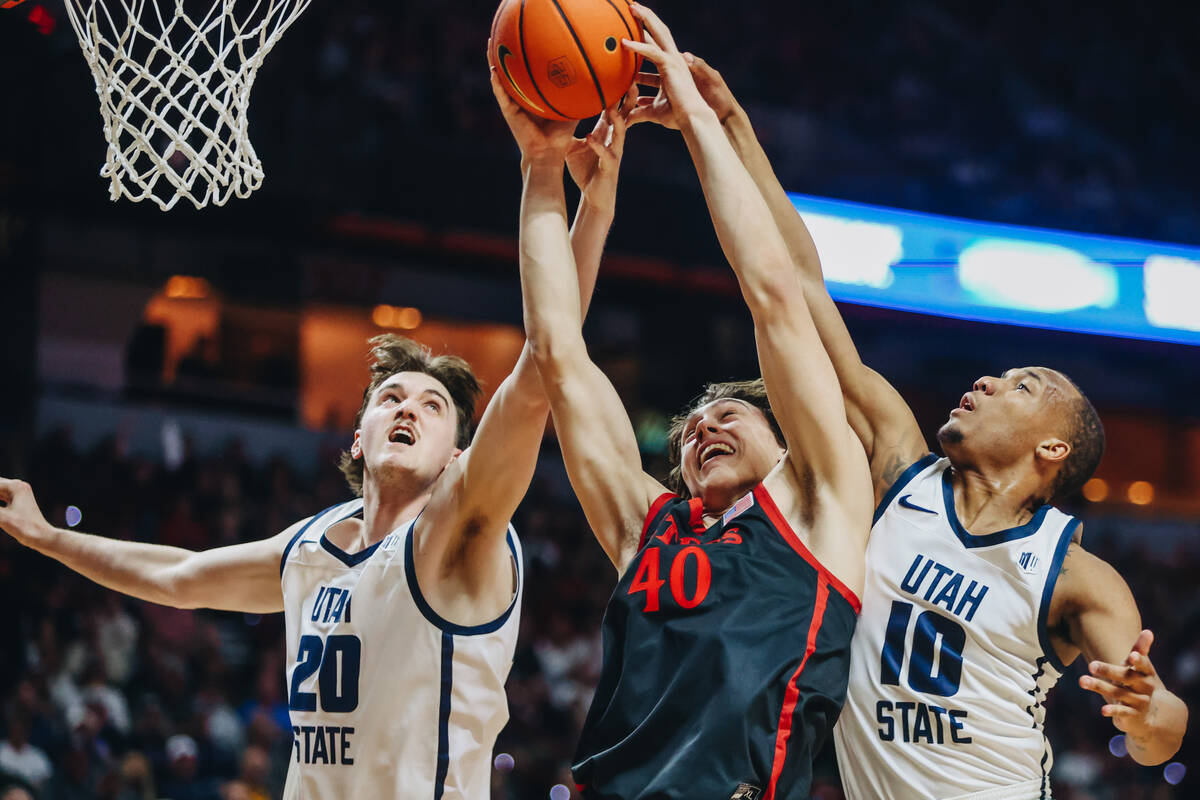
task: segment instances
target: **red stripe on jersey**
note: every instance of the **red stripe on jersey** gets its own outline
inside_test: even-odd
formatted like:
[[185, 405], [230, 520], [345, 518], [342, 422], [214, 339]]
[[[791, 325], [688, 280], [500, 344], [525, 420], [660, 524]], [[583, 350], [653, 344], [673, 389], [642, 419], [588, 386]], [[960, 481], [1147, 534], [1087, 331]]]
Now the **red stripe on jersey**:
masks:
[[689, 502], [690, 520], [690, 524], [693, 530], [697, 534], [703, 534], [707, 531], [703, 519], [704, 512], [703, 505], [703, 501], [699, 498], [692, 498]]
[[857, 615], [861, 611], [861, 602], [854, 592], [847, 587], [820, 562], [804, 544], [781, 513], [764, 485], [760, 483], [753, 490], [756, 497], [774, 526], [788, 544], [818, 572], [819, 576], [835, 588], [852, 607]]
[[822, 623], [829, 592], [829, 582], [819, 582], [814, 603], [814, 611], [808, 634], [805, 653], [798, 667], [788, 683], [778, 725], [771, 776], [763, 800], [774, 800], [776, 786], [786, 760], [788, 741], [791, 735], [794, 712], [800, 696], [800, 691], [797, 683], [809, 658], [816, 649], [817, 636]]
[[653, 502], [646, 515], [639, 543], [638, 552], [644, 547], [651, 524], [655, 517], [664, 505], [671, 500], [678, 496], [670, 492], [666, 492], [661, 495]]

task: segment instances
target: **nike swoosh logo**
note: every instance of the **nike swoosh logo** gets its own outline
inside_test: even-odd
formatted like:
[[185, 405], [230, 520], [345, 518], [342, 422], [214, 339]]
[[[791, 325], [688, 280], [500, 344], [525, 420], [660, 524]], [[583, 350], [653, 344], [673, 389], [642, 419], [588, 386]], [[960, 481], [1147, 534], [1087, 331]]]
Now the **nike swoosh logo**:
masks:
[[529, 106], [541, 112], [542, 108], [525, 94], [513, 79], [507, 66], [507, 58], [513, 55], [512, 51], [505, 45], [499, 45], [497, 55], [502, 70], [511, 87]]
[[908, 499], [913, 495], [909, 494], [901, 497], [899, 503], [903, 507], [930, 514], [937, 515], [936, 511], [916, 505]]

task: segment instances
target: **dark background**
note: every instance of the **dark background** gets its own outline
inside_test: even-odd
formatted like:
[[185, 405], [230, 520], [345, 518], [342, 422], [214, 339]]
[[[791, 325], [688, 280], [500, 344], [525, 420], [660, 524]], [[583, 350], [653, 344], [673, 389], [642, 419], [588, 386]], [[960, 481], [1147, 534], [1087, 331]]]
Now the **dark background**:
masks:
[[[470, 2], [316, 2], [268, 57], [254, 88], [250, 130], [267, 178], [252, 198], [202, 210], [109, 202], [99, 171], [105, 149], [92, 80], [61, 5], [29, 1], [0, 15], [0, 49], [6, 69], [0, 147], [0, 473], [30, 480], [49, 519], [62, 525], [68, 504], [82, 508], [87, 531], [200, 548], [263, 537], [348, 495], [333, 465], [349, 426], [311, 423], [303, 414], [302, 320], [313, 306], [332, 302], [367, 316], [378, 301], [414, 306], [443, 326], [520, 322], [515, 237], [519, 177], [514, 146], [490, 97], [483, 49], [493, 8]], [[1199, 244], [1200, 7], [1192, 3], [992, 3], [663, 2], [655, 5], [681, 44], [719, 68], [750, 113], [784, 183], [791, 190], [973, 218]], [[53, 764], [53, 774], [34, 788], [41, 798], [275, 796], [285, 768], [282, 619], [157, 609], [101, 590], [0, 537], [0, 607], [13, 611], [0, 662], [4, 740], [24, 731]], [[1158, 638], [1152, 656], [1168, 684], [1194, 704], [1200, 682], [1197, 576], [1200, 559], [1200, 363], [1196, 348], [954, 321], [849, 306], [843, 309], [866, 361], [898, 385], [930, 435], [976, 376], [1031, 362], [1062, 368], [1093, 398], [1108, 426], [1111, 446], [1099, 473], [1114, 489], [1104, 502], [1073, 501], [1066, 509], [1085, 518], [1086, 543], [1123, 572]], [[677, 135], [643, 126], [629, 134], [617, 217], [587, 334], [595, 357], [612, 376], [636, 419], [651, 469], [662, 469], [662, 421], [708, 381], [756, 373], [748, 316], [727, 283], [710, 279], [724, 269], [691, 165]], [[565, 770], [598, 667], [598, 623], [615, 578], [583, 522], [548, 439], [540, 473], [515, 522], [526, 544], [528, 578], [522, 637], [508, 689], [513, 718], [496, 749], [514, 756], [515, 769], [496, 772], [494, 798], [539, 798], [570, 778]], [[1056, 751], [1055, 795], [1068, 798], [1191, 797], [1194, 774], [1172, 789], [1160, 768], [1141, 768], [1109, 751], [1113, 728], [1071, 675], [1052, 697], [1048, 730]], [[168, 380], [152, 324], [112, 299], [160, 294], [172, 274], [201, 277], [220, 300], [222, 340]], [[61, 354], [93, 337], [118, 354], [116, 383], [63, 374]], [[145, 448], [122, 420], [173, 419], [179, 445]], [[1133, 479], [1155, 484], [1155, 503], [1135, 507], [1121, 493]], [[237, 431], [270, 427], [285, 449], [268, 451]], [[199, 758], [169, 757], [165, 743], [176, 734], [191, 737]], [[839, 797], [832, 761], [824, 759], [815, 795]], [[1195, 737], [1174, 760], [1198, 770]], [[92, 305], [66, 302], [91, 291]]]

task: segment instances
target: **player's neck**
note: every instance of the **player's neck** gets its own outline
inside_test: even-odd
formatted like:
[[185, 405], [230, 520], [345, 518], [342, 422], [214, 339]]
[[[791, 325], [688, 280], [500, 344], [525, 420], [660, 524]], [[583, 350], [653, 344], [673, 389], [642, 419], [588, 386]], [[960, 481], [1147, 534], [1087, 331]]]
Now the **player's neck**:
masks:
[[364, 537], [363, 546], [366, 547], [380, 541], [401, 524], [416, 517], [427, 504], [432, 493], [432, 487], [411, 491], [383, 490], [372, 481], [368, 480], [363, 485], [363, 509]]
[[982, 469], [970, 467], [952, 467], [951, 481], [956, 514], [962, 526], [973, 535], [984, 535], [1013, 528], [1028, 522], [1042, 503], [1038, 496], [1041, 482], [1037, 475], [1023, 469]]

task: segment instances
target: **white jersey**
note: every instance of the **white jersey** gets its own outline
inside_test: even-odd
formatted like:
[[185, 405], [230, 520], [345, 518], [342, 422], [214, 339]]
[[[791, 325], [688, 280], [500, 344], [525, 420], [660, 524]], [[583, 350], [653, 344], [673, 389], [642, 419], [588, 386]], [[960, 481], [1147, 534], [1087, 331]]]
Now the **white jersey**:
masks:
[[1055, 582], [1079, 521], [1045, 505], [1023, 526], [978, 537], [967, 532], [957, 519], [948, 462], [931, 454], [910, 467], [887, 492], [876, 513], [868, 546], [862, 610], [852, 644], [848, 697], [835, 729], [838, 761], [846, 794], [850, 800], [961, 800], [1049, 798], [1050, 749], [1043, 732], [1045, 695], [1064, 671], [1046, 632], [1046, 619]]
[[492, 622], [467, 628], [440, 619], [423, 597], [413, 569], [413, 520], [405, 523], [375, 545], [350, 555], [332, 544], [324, 533], [334, 523], [362, 513], [361, 499], [329, 508], [309, 520], [290, 542], [280, 562], [287, 635], [287, 686], [294, 741], [284, 796], [287, 800], [331, 800], [335, 798], [442, 800], [489, 797], [492, 751], [496, 737], [509, 718], [504, 685], [512, 663], [519, 622], [522, 572], [520, 544], [510, 525], [506, 538], [515, 563], [517, 589], [510, 607]]

